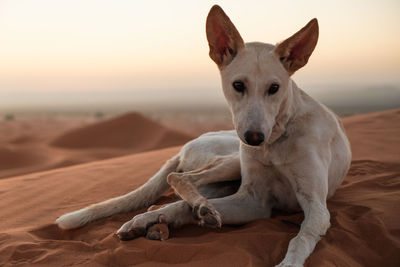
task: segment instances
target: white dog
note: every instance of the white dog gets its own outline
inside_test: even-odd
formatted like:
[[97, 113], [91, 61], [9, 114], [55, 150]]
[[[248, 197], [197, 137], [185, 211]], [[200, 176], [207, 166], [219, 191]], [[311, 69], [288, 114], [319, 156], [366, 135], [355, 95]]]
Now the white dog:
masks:
[[210, 56], [219, 67], [223, 90], [233, 116], [236, 131], [208, 133], [186, 144], [179, 153], [165, 164], [158, 173], [139, 189], [125, 195], [61, 216], [56, 222], [63, 229], [77, 228], [90, 221], [117, 213], [149, 206], [171, 185], [183, 200], [169, 204], [159, 209], [140, 214], [123, 225], [117, 232], [122, 240], [144, 235], [149, 226], [158, 222], [161, 215], [166, 223], [176, 226], [192, 223], [218, 228], [223, 224], [243, 224], [259, 218], [269, 218], [272, 208], [290, 211], [303, 210], [305, 217], [298, 235], [291, 240], [285, 257], [279, 266], [301, 266], [330, 226], [330, 216], [326, 203], [341, 183], [349, 168], [351, 160], [350, 146], [340, 122], [332, 112], [297, 87], [290, 77], [293, 73], [306, 64], [317, 43], [318, 35], [318, 23], [315, 18], [290, 38], [276, 45], [261, 43], [244, 43], [237, 29], [219, 6], [213, 6], [208, 15], [206, 29], [210, 50]]

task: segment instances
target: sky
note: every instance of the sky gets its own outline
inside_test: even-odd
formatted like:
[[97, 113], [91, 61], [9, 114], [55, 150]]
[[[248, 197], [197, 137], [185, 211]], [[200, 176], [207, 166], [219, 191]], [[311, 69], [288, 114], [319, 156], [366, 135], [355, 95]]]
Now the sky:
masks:
[[46, 102], [83, 101], [115, 99], [131, 97], [145, 101], [148, 97], [157, 99], [184, 97], [196, 101], [202, 97], [206, 100], [210, 98], [222, 99], [218, 70], [208, 56], [208, 46], [205, 33], [205, 19], [212, 4], [219, 4], [232, 20], [245, 41], [260, 41], [274, 44], [289, 37], [314, 17], [318, 18], [320, 29], [319, 42], [307, 66], [297, 72], [293, 77], [297, 84], [306, 90], [319, 93], [335, 86], [355, 87], [370, 86], [383, 86], [398, 87], [400, 83], [400, 0], [305, 1], [259, 1], [255, 0], [241, 1], [170, 1], [68, 0], [63, 1], [49, 0], [0, 0], [0, 105], [7, 106]]

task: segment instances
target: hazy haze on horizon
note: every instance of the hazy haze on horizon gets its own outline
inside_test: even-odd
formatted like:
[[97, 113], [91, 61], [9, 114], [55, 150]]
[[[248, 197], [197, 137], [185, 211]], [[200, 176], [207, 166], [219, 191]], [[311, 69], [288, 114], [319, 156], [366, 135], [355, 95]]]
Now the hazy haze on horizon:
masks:
[[254, 1], [191, 1], [70, 1], [30, 0], [24, 1], [0, 1], [0, 44], [0, 107], [49, 104], [76, 103], [131, 102], [180, 102], [197, 103], [201, 102], [224, 103], [217, 68], [208, 56], [208, 47], [204, 30], [207, 13], [213, 4], [220, 4], [237, 27], [245, 41], [260, 41], [276, 43], [292, 35], [314, 17], [318, 18], [320, 26], [320, 37], [318, 45], [307, 66], [294, 75], [295, 82], [311, 94], [322, 95], [329, 94], [323, 90], [362, 88], [399, 88], [400, 82], [400, 15], [400, 2], [395, 0], [375, 1], [338, 1], [332, 2], [310, 1]]

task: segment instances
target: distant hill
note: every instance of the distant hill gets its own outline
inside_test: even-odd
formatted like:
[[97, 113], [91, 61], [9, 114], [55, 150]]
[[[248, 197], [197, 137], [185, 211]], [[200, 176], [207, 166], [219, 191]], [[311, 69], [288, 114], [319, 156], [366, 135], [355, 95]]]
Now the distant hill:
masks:
[[194, 138], [187, 135], [171, 129], [136, 112], [132, 112], [96, 123], [75, 129], [69, 131], [56, 138], [51, 142], [51, 146], [74, 149], [103, 148], [128, 149], [132, 152], [139, 152], [179, 145], [181, 145]]
[[342, 87], [334, 88], [330, 88], [329, 91], [313, 94], [311, 95], [332, 109], [340, 115], [347, 115], [373, 112], [383, 110], [400, 108], [400, 88], [381, 86], [383, 87], [359, 88], [351, 88], [347, 89]]

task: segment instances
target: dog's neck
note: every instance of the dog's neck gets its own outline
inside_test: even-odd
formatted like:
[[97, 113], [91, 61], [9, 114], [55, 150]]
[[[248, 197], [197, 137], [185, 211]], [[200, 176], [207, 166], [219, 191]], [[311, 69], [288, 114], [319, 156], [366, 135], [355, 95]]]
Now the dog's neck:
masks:
[[275, 120], [275, 124], [273, 128], [270, 136], [267, 142], [267, 146], [271, 145], [281, 137], [285, 134], [287, 127], [291, 120], [293, 120], [296, 114], [298, 114], [297, 110], [298, 110], [301, 100], [301, 95], [300, 90], [291, 78], [289, 82], [289, 87], [287, 93], [288, 94], [284, 101], [281, 104], [279, 112]]

